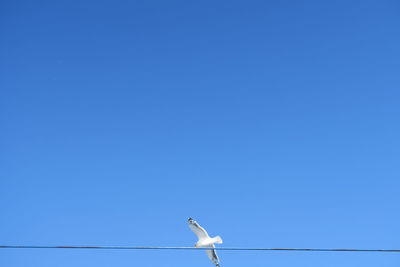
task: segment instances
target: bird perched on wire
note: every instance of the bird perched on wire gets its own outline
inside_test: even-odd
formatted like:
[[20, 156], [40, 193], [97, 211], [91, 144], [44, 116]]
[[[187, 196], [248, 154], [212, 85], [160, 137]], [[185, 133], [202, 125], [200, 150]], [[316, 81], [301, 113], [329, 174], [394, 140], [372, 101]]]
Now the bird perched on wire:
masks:
[[216, 267], [220, 267], [219, 260], [218, 256], [217, 256], [215, 248], [215, 244], [222, 244], [223, 242], [220, 236], [216, 236], [212, 238], [210, 237], [204, 228], [199, 225], [196, 221], [189, 217], [188, 222], [189, 226], [191, 230], [195, 233], [198, 238], [198, 240], [195, 245], [195, 247], [200, 248], [213, 248], [209, 250], [205, 250], [209, 258]]

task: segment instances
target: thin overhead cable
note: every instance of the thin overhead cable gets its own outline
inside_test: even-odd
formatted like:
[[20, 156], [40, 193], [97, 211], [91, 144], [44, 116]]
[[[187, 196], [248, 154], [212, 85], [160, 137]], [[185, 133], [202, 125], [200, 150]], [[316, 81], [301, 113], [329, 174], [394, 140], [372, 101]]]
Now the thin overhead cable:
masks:
[[[18, 245], [0, 245], [0, 249], [65, 249], [88, 249], [129, 250], [206, 250], [210, 248], [181, 247], [162, 247], [140, 246], [40, 246]], [[241, 248], [234, 247], [230, 248], [215, 248], [215, 250], [236, 251], [287, 251], [318, 252], [395, 252], [400, 253], [400, 249], [349, 249], [327, 248]]]

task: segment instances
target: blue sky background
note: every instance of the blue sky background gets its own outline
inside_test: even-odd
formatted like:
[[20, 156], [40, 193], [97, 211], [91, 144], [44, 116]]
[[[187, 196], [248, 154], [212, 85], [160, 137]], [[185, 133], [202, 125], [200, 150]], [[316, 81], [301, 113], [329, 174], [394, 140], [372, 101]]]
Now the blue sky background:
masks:
[[[399, 248], [400, 154], [400, 22], [398, 1], [58, 1], [6, 1], [1, 1], [0, 16], [1, 121], [0, 244], [16, 245], [119, 245], [192, 246], [197, 239], [185, 224], [188, 216], [195, 218], [213, 235], [222, 235], [226, 247]], [[152, 266], [212, 266], [202, 251], [101, 251], [57, 250], [4, 250], [0, 251], [0, 264], [7, 267]], [[400, 265], [400, 254], [344, 253], [221, 252], [222, 267], [245, 266], [296, 266], [387, 267]]]

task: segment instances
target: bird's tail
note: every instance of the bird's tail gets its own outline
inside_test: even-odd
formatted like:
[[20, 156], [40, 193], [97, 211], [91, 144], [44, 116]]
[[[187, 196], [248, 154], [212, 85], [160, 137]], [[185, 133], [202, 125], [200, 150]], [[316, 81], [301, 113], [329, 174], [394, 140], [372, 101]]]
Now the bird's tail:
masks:
[[216, 237], [212, 238], [214, 242], [214, 243], [218, 244], [222, 244], [223, 242], [222, 238], [219, 236], [214, 236]]

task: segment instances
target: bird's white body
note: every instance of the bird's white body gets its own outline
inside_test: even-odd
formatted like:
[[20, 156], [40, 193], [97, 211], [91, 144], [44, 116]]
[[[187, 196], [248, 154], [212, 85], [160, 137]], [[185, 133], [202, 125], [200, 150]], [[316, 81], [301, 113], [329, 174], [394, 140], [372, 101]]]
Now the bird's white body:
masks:
[[218, 236], [212, 238], [208, 236], [204, 238], [199, 238], [198, 242], [195, 245], [195, 247], [208, 247], [215, 244], [220, 244], [222, 243], [222, 239]]
[[220, 236], [218, 236], [211, 238], [208, 234], [205, 229], [201, 227], [198, 223], [191, 218], [188, 219], [189, 226], [194, 233], [195, 233], [198, 238], [198, 240], [195, 245], [195, 247], [200, 248], [211, 248], [210, 250], [206, 250], [206, 252], [209, 258], [216, 266], [216, 267], [220, 267], [219, 263], [219, 259], [214, 248], [215, 248], [215, 244], [222, 244], [223, 242]]

